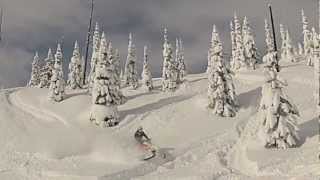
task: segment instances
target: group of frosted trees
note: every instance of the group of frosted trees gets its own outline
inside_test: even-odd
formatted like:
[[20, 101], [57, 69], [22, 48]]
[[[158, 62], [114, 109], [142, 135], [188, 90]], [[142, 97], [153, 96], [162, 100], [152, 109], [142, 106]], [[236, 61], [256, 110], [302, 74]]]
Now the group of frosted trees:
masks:
[[184, 53], [182, 41], [181, 39], [176, 39], [176, 46], [175, 57], [174, 59], [173, 48], [168, 38], [167, 29], [166, 27], [164, 30], [163, 57], [163, 61], [162, 78], [162, 90], [165, 91], [174, 91], [177, 87], [178, 89], [179, 85], [185, 82], [186, 70], [186, 68], [184, 60]]
[[[123, 72], [121, 68], [119, 51], [113, 48], [111, 42], [106, 39], [105, 33], [100, 33], [97, 23], [93, 36], [93, 46], [88, 79], [83, 80], [84, 68], [84, 62], [81, 57], [80, 48], [76, 41], [74, 48], [73, 55], [70, 61], [68, 79], [65, 84], [62, 66], [64, 60], [60, 44], [54, 56], [50, 48], [47, 57], [42, 63], [37, 52], [34, 58], [31, 76], [28, 85], [32, 87], [49, 88], [49, 97], [54, 101], [59, 102], [63, 100], [65, 95], [65, 86], [74, 89], [87, 88], [92, 100], [92, 108], [90, 114], [90, 120], [98, 125], [107, 126], [114, 126], [119, 123], [118, 106], [126, 102], [126, 98], [121, 91], [122, 85], [129, 87], [134, 90], [139, 87], [139, 79], [136, 65], [137, 61], [137, 55], [133, 35], [129, 33], [128, 54]], [[302, 25], [303, 43], [295, 47], [290, 36], [289, 30], [280, 24], [281, 49], [276, 53], [274, 46], [274, 38], [267, 20], [265, 20], [265, 34], [266, 52], [262, 59], [266, 77], [262, 90], [262, 96], [259, 109], [262, 131], [264, 135], [264, 145], [268, 148], [288, 148], [297, 146], [299, 141], [297, 121], [299, 117], [299, 112], [297, 108], [285, 93], [284, 88], [289, 84], [279, 76], [277, 67], [278, 61], [290, 63], [295, 62], [299, 59], [306, 59], [306, 64], [310, 66], [314, 65], [319, 75], [319, 64], [320, 40], [319, 35], [314, 28], [309, 30], [307, 18], [302, 10]], [[208, 65], [207, 69], [208, 81], [208, 106], [214, 114], [224, 117], [234, 117], [239, 109], [239, 105], [232, 76], [240, 70], [247, 69], [255, 69], [259, 59], [253, 33], [247, 17], [244, 17], [241, 25], [236, 13], [231, 23], [231, 56], [228, 62], [223, 55], [223, 47], [216, 26], [213, 26], [211, 40], [208, 55]], [[169, 41], [167, 29], [165, 27], [163, 45], [162, 92], [172, 92], [185, 82], [186, 70], [183, 43], [181, 39], [177, 38], [175, 48]], [[143, 89], [150, 91], [154, 89], [149, 62], [150, 58], [148, 47], [144, 45], [143, 56], [143, 67], [140, 84]]]
[[237, 71], [242, 69], [246, 69], [250, 68], [255, 69], [258, 61], [258, 55], [256, 46], [253, 33], [247, 17], [244, 17], [242, 25], [242, 27], [240, 23], [237, 15], [235, 13], [233, 21], [232, 20], [230, 24], [231, 32], [231, 49], [232, 47], [230, 63], [231, 67], [232, 70]]
[[63, 68], [63, 64], [64, 60], [62, 51], [60, 43], [58, 45], [54, 56], [51, 49], [48, 50], [48, 55], [42, 63], [40, 60], [38, 53], [36, 53], [34, 59], [32, 63], [32, 67], [31, 76], [28, 86], [33, 87], [45, 88], [49, 88], [50, 92], [49, 94], [49, 98], [54, 101], [59, 102], [63, 100], [65, 95], [65, 87], [67, 86], [71, 89], [78, 89], [83, 87], [83, 69], [84, 63], [82, 59], [80, 54], [80, 50], [79, 46], [76, 41], [73, 53], [69, 66], [69, 70], [68, 79], [66, 83], [64, 79]]
[[[136, 66], [137, 60], [136, 49], [133, 40], [133, 36], [130, 32], [129, 37], [128, 53], [125, 65], [124, 73], [122, 73], [119, 50], [112, 47], [111, 41], [108, 41], [104, 32], [100, 32], [98, 24], [97, 23], [93, 34], [92, 53], [90, 64], [90, 69], [88, 78], [84, 80], [84, 61], [81, 57], [79, 42], [75, 42], [73, 54], [68, 67], [69, 71], [66, 83], [64, 79], [63, 66], [64, 60], [61, 46], [59, 43], [54, 56], [51, 49], [49, 49], [47, 58], [42, 63], [37, 52], [32, 63], [31, 77], [28, 86], [30, 87], [49, 88], [49, 99], [55, 102], [60, 102], [64, 100], [66, 92], [66, 88], [73, 90], [82, 89], [87, 89], [92, 99], [92, 106], [90, 114], [90, 120], [100, 126], [116, 126], [119, 122], [117, 106], [126, 103], [126, 98], [121, 91], [122, 85], [137, 89], [139, 86], [139, 79]], [[185, 82], [186, 70], [184, 59], [183, 47], [181, 39], [177, 39], [175, 59], [173, 57], [173, 49], [167, 37], [167, 30], [165, 30], [165, 37], [163, 53], [164, 61], [162, 91], [174, 91], [179, 85]], [[149, 63], [150, 58], [149, 54], [148, 47], [144, 45], [143, 68], [141, 76], [141, 87], [147, 91], [154, 90], [152, 79], [152, 75]]]
[[[231, 25], [231, 52], [230, 67], [223, 57], [223, 48], [215, 25], [213, 27], [212, 34], [208, 56], [208, 66], [207, 70], [208, 78], [208, 106], [214, 114], [225, 117], [231, 117], [235, 116], [239, 107], [232, 78], [232, 71], [236, 73], [239, 69], [255, 69], [258, 61], [257, 51], [251, 29], [247, 18], [245, 17], [241, 28], [238, 17], [235, 15]], [[266, 148], [280, 148], [284, 149], [292, 147], [296, 147], [299, 143], [298, 126], [299, 112], [297, 108], [285, 93], [284, 88], [289, 84], [279, 76], [276, 64], [278, 63], [278, 53], [274, 48], [274, 39], [267, 19], [265, 22], [266, 52], [262, 61], [264, 67], [265, 77], [265, 82], [262, 89], [262, 98], [260, 104], [259, 110], [261, 126], [261, 131], [264, 136], [263, 141]], [[279, 50], [280, 61], [287, 62], [296, 62], [298, 57], [304, 56], [307, 60], [309, 65], [313, 64], [316, 57], [314, 50], [319, 48], [319, 36], [313, 29], [311, 32], [307, 30], [305, 16], [304, 19], [303, 33], [311, 33], [304, 37], [303, 47], [300, 43], [298, 50], [293, 47], [289, 32], [288, 30], [285, 30], [283, 25], [280, 25], [280, 33], [282, 42], [280, 52]]]
[[[287, 149], [285, 148], [295, 147], [299, 145], [298, 125], [297, 121], [299, 120], [299, 112], [297, 108], [285, 93], [284, 88], [288, 85], [287, 82], [280, 77], [274, 66], [277, 53], [273, 49], [273, 38], [270, 33], [270, 29], [267, 20], [265, 26], [266, 34], [267, 53], [264, 57], [264, 62], [268, 64], [265, 66], [266, 74], [265, 84], [262, 89], [262, 97], [259, 110], [262, 115], [262, 129], [264, 136], [264, 140], [265, 147], [273, 147]], [[281, 48], [279, 53], [280, 57], [280, 61], [287, 62], [296, 62], [300, 60], [304, 60], [308, 66], [314, 66], [316, 83], [317, 101], [319, 102], [319, 86], [320, 73], [319, 62], [320, 58], [319, 54], [320, 50], [320, 38], [314, 27], [310, 31], [307, 18], [303, 10], [301, 10], [302, 22], [302, 43], [298, 43], [296, 47], [293, 44], [288, 30], [281, 23], [280, 26]]]

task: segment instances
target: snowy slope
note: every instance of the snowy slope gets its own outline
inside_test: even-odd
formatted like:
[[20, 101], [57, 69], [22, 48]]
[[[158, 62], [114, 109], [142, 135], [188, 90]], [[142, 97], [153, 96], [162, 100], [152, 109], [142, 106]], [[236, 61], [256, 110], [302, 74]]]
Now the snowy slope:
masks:
[[[68, 92], [68, 98], [60, 103], [52, 103], [47, 100], [47, 89], [23, 88], [4, 90], [0, 92], [0, 147], [0, 179], [42, 179], [66, 179], [70, 180], [97, 179], [140, 179], [189, 179], [269, 179], [314, 179], [320, 175], [320, 164], [316, 157], [318, 145], [317, 136], [317, 124], [313, 94], [313, 69], [302, 64], [291, 64], [285, 66], [280, 74], [289, 81], [288, 94], [297, 105], [301, 113], [300, 129], [302, 144], [299, 148], [287, 150], [267, 150], [262, 147], [256, 137], [255, 130], [259, 124], [256, 120], [257, 115], [257, 108], [260, 100], [263, 77], [262, 69], [251, 72], [242, 72], [235, 77], [235, 84], [241, 106], [240, 110], [235, 118], [221, 118], [214, 115], [206, 108], [207, 79], [205, 74], [189, 75], [187, 84], [176, 93], [160, 93], [160, 80], [155, 81], [156, 90], [152, 92], [145, 92], [141, 89], [135, 90], [123, 89], [124, 94], [130, 99], [127, 103], [119, 107], [121, 122], [118, 127], [104, 129], [97, 127], [89, 122], [88, 117], [91, 99], [84, 91]], [[146, 162], [139, 160], [142, 154], [133, 137], [134, 132], [140, 124], [144, 127], [154, 143], [159, 149], [160, 155], [166, 154], [166, 159], [159, 157]]]

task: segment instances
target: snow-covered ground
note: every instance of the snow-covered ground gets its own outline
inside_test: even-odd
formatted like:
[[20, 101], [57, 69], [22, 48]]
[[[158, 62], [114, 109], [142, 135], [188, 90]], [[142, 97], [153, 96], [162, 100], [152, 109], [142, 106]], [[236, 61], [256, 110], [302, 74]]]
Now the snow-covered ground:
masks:
[[[135, 90], [123, 89], [123, 93], [129, 98], [128, 102], [119, 107], [121, 122], [119, 126], [105, 129], [97, 127], [89, 122], [89, 115], [91, 99], [84, 91], [67, 91], [68, 98], [60, 103], [48, 102], [48, 89], [22, 88], [2, 90], [0, 94], [0, 179], [5, 180], [37, 179], [62, 180], [119, 179], [150, 180], [164, 179], [177, 180], [251, 180], [286, 180], [314, 180], [320, 177], [320, 163], [317, 158], [318, 150], [318, 129], [316, 107], [314, 96], [313, 69], [301, 63], [284, 65], [281, 74], [290, 83], [286, 91], [301, 112], [301, 119], [299, 123], [301, 139], [301, 145], [297, 148], [282, 150], [265, 149], [259, 142], [256, 131], [259, 124], [257, 110], [260, 101], [263, 78], [262, 67], [255, 71], [240, 72], [235, 78], [235, 85], [241, 107], [235, 118], [223, 118], [215, 116], [207, 108], [207, 81], [206, 74], [189, 75], [187, 84], [176, 93], [164, 93], [159, 90], [160, 86], [159, 79], [155, 80], [156, 91], [150, 92], [145, 92], [141, 89]], [[142, 152], [137, 145], [133, 137], [134, 130], [141, 124], [151, 137], [153, 142], [159, 149], [159, 156], [149, 161], [141, 161]], [[161, 157], [165, 154], [166, 158]]]

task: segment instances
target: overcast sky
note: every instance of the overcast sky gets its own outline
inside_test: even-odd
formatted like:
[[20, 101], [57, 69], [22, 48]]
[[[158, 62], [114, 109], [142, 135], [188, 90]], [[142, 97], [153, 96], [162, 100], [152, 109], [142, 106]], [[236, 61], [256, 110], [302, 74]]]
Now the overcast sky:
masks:
[[[108, 39], [112, 41], [113, 46], [120, 49], [122, 63], [124, 63], [127, 51], [128, 33], [132, 31], [137, 48], [139, 71], [140, 73], [144, 45], [150, 46], [151, 52], [151, 65], [154, 76], [159, 76], [162, 62], [161, 55], [162, 38], [161, 33], [161, 28], [167, 25], [170, 39], [173, 44], [176, 37], [181, 36], [184, 41], [186, 62], [189, 73], [204, 72], [207, 60], [207, 53], [212, 24], [216, 24], [224, 46], [225, 53], [229, 53], [230, 46], [229, 25], [235, 10], [239, 17], [247, 16], [255, 33], [259, 51], [264, 54], [264, 18], [268, 17], [268, 13], [265, 0], [95, 0], [95, 11], [94, 20], [100, 23], [102, 29], [106, 32]], [[5, 87], [24, 86], [27, 82], [30, 75], [32, 58], [35, 51], [39, 51], [41, 58], [46, 57], [48, 47], [55, 49], [57, 42], [62, 42], [65, 60], [65, 64], [69, 63], [74, 41], [78, 40], [84, 50], [90, 7], [89, 0], [0, 0], [0, 6], [4, 8], [4, 20], [3, 35], [4, 41], [0, 46], [0, 84]], [[288, 28], [295, 43], [302, 40], [301, 19], [300, 11], [303, 7], [311, 25], [317, 27], [317, 0], [273, 0], [273, 5], [277, 31], [281, 22]]]

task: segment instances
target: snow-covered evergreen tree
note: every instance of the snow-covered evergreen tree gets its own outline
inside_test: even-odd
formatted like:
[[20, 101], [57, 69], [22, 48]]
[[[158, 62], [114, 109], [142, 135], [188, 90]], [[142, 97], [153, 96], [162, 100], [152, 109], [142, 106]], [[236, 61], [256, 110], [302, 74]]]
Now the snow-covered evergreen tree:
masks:
[[236, 14], [234, 16], [235, 39], [236, 47], [234, 54], [234, 58], [232, 62], [232, 69], [236, 71], [237, 70], [239, 70], [243, 68], [247, 68], [248, 65], [246, 61], [243, 43], [243, 39], [241, 29], [241, 25], [238, 18]]
[[[85, 58], [83, 55], [81, 58], [81, 68], [82, 66], [81, 70], [82, 80], [84, 76], [84, 75], [85, 71], [84, 73], [85, 65], [86, 61], [85, 63]], [[83, 82], [82, 85], [84, 86]]]
[[121, 74], [121, 61], [120, 54], [118, 49], [115, 49], [114, 55], [115, 53], [115, 59], [114, 63], [116, 70], [117, 77], [119, 80], [119, 84], [120, 86], [121, 76], [120, 78]]
[[110, 41], [108, 44], [107, 54], [110, 68], [109, 66], [109, 68], [112, 73], [114, 81], [110, 82], [113, 87], [113, 94], [114, 98], [113, 98], [116, 102], [117, 106], [118, 105], [124, 104], [127, 100], [125, 96], [122, 93], [120, 89], [121, 88], [120, 71], [120, 58], [119, 51], [113, 49], [112, 44]]
[[176, 47], [175, 52], [175, 62], [177, 66], [177, 83], [179, 83], [179, 76], [178, 65], [180, 57], [180, 44], [178, 38], [176, 38], [176, 42], [175, 49]]
[[[210, 68], [211, 68], [211, 62], [210, 61], [211, 60], [211, 53], [210, 53], [210, 49], [208, 50], [208, 52], [207, 52], [207, 69], [206, 69], [206, 73], [208, 73], [210, 71]], [[231, 57], [231, 58], [233, 58]], [[209, 47], [210, 48], [210, 47]]]
[[144, 46], [144, 56], [143, 69], [141, 77], [142, 75], [142, 87], [147, 90], [150, 91], [153, 89], [152, 75], [149, 64], [149, 55], [147, 46]]
[[310, 53], [307, 57], [307, 65], [309, 66], [313, 66], [314, 64], [314, 52], [319, 46], [319, 36], [314, 27], [312, 28], [311, 37], [311, 41], [310, 45], [311, 43], [310, 50], [311, 52]]
[[267, 52], [264, 56], [263, 59], [263, 63], [266, 63], [270, 65], [272, 63], [276, 63], [275, 60], [277, 58], [275, 58], [277, 54], [278, 53], [274, 51], [274, 46], [273, 42], [274, 44], [273, 36], [271, 35], [271, 31], [269, 27], [268, 21], [266, 19], [265, 21], [265, 32], [266, 40], [265, 40], [267, 47]]
[[38, 87], [40, 83], [40, 59], [38, 53], [39, 52], [36, 52], [32, 63], [32, 67], [30, 80], [28, 84], [29, 87]]
[[106, 126], [108, 127], [117, 125], [119, 121], [119, 117], [118, 112], [117, 105], [120, 104], [121, 99], [119, 97], [119, 89], [117, 85], [117, 76], [115, 72], [115, 66], [110, 63], [110, 57], [108, 54], [108, 48], [104, 37], [101, 41], [99, 53], [99, 58], [96, 64], [95, 78], [92, 90], [92, 106], [90, 114], [90, 120], [98, 125]]
[[[117, 80], [117, 84], [119, 88], [120, 90], [121, 88], [121, 83], [124, 77], [123, 76], [123, 72], [121, 67], [121, 63], [120, 54], [118, 49], [116, 49], [115, 52], [115, 59], [114, 63], [116, 70]], [[125, 98], [123, 102], [124, 103], [126, 101]], [[123, 96], [124, 99], [125, 97]]]
[[168, 39], [167, 33], [167, 29], [165, 27], [164, 31], [164, 35], [163, 54], [163, 61], [162, 80], [162, 90], [165, 91], [174, 91], [177, 87], [177, 65], [173, 58], [173, 53], [172, 46]]
[[[212, 61], [212, 54], [214, 51], [215, 46], [216, 48], [216, 44], [217, 42], [215, 32], [216, 34], [216, 28], [214, 24], [212, 30], [211, 34], [211, 38], [208, 52], [208, 62], [207, 71], [205, 72], [209, 73], [213, 67], [214, 65]], [[231, 38], [233, 38], [234, 33], [232, 23], [231, 21]], [[231, 60], [232, 62], [232, 59]]]
[[49, 88], [52, 75], [52, 73], [54, 66], [55, 60], [53, 56], [51, 48], [49, 48], [47, 58], [45, 60], [45, 64], [42, 66], [41, 71], [41, 75], [39, 87], [42, 88]]
[[131, 32], [129, 35], [129, 40], [128, 51], [127, 60], [125, 66], [125, 71], [124, 76], [125, 84], [132, 87], [134, 89], [136, 89], [138, 86], [138, 79], [136, 67], [136, 59], [137, 61], [136, 53], [135, 44], [134, 46], [132, 34]]
[[236, 46], [236, 35], [234, 29], [234, 25], [232, 21], [230, 23], [230, 29], [231, 45], [231, 60], [230, 58], [231, 67], [233, 67], [233, 62], [235, 58]]
[[270, 51], [272, 52], [268, 52], [263, 58], [263, 62], [267, 64], [267, 65], [271, 65], [271, 64], [275, 65], [277, 63], [276, 58], [277, 60], [276, 56], [277, 58], [277, 52], [275, 51]]
[[288, 30], [286, 31], [285, 32], [283, 43], [281, 58], [282, 61], [290, 62], [294, 62], [297, 60], [295, 60], [293, 48], [291, 38]]
[[284, 59], [286, 56], [287, 51], [286, 48], [287, 43], [286, 40], [286, 32], [284, 27], [283, 24], [280, 24], [279, 28], [280, 28], [281, 45], [281, 49], [280, 51], [281, 55], [281, 59]]
[[265, 38], [266, 38], [265, 40], [267, 49], [267, 53], [275, 51], [274, 50], [274, 43], [273, 38], [271, 34], [271, 32], [268, 21], [269, 20], [265, 19]]
[[213, 46], [211, 53], [211, 60], [213, 65], [210, 69], [208, 76], [209, 81], [208, 88], [208, 94], [209, 108], [213, 109], [213, 113], [222, 116], [229, 117], [233, 117], [236, 115], [237, 107], [237, 103], [234, 85], [230, 71], [226, 68], [225, 63], [223, 57], [222, 45], [218, 34], [215, 26], [213, 26], [212, 41]]
[[95, 77], [95, 67], [99, 58], [99, 51], [100, 43], [101, 39], [105, 39], [105, 35], [104, 32], [100, 38], [100, 35], [99, 26], [97, 22], [95, 28], [95, 29], [93, 37], [93, 44], [91, 60], [90, 65], [90, 72], [88, 78], [89, 88], [89, 92], [91, 92], [93, 85]]
[[63, 56], [60, 44], [58, 44], [55, 56], [55, 62], [50, 83], [49, 92], [49, 97], [52, 101], [59, 102], [63, 100], [65, 95], [65, 82], [63, 76], [62, 63], [63, 65]]
[[187, 74], [185, 62], [184, 55], [184, 51], [182, 39], [180, 38], [177, 43], [179, 48], [178, 52], [177, 54], [176, 52], [176, 57], [178, 53], [178, 56], [177, 63], [177, 72], [178, 70], [177, 79], [177, 83], [180, 84], [184, 82], [185, 81], [185, 77]]
[[246, 16], [243, 21], [242, 31], [244, 47], [245, 51], [245, 56], [247, 64], [247, 66], [248, 64], [251, 68], [256, 69], [256, 66], [258, 59], [257, 49], [255, 43], [254, 37], [252, 33], [248, 20]]
[[309, 29], [308, 28], [308, 23], [307, 16], [306, 18], [303, 8], [301, 11], [302, 18], [303, 32], [303, 39], [304, 55], [307, 56], [311, 56], [311, 33]]
[[70, 62], [69, 67], [69, 71], [67, 85], [72, 89], [77, 89], [82, 88], [83, 84], [83, 74], [81, 57], [80, 52], [80, 48], [77, 41], [76, 40], [74, 47], [73, 55]]
[[311, 50], [313, 53], [314, 48], [315, 50], [318, 45], [318, 41], [319, 37], [318, 33], [317, 33], [315, 28], [313, 26], [311, 33], [312, 31], [311, 35], [311, 39], [312, 43], [311, 42], [312, 46], [311, 45], [312, 50]]
[[285, 41], [285, 34], [286, 36], [285, 31], [285, 29], [283, 24], [280, 24], [279, 27], [280, 35], [282, 43], [283, 43], [284, 39]]
[[[318, 104], [320, 101], [320, 46], [316, 46], [314, 49], [313, 54], [314, 72], [315, 86], [315, 93], [314, 93], [316, 101]], [[318, 43], [316, 44], [319, 44], [320, 39], [318, 39]], [[320, 105], [319, 103], [318, 107]]]
[[297, 122], [299, 115], [298, 109], [291, 101], [285, 93], [284, 94], [283, 88], [287, 86], [287, 82], [280, 77], [277, 73], [276, 69], [272, 66], [267, 66], [266, 77], [265, 83], [262, 89], [262, 97], [259, 110], [261, 114], [263, 140], [266, 148], [280, 148], [284, 149], [297, 146], [299, 140]]

